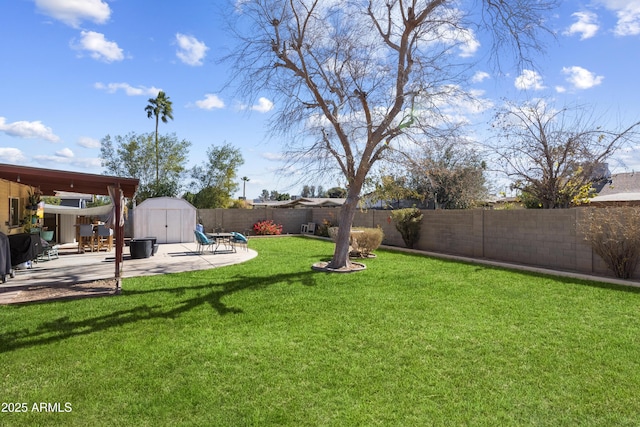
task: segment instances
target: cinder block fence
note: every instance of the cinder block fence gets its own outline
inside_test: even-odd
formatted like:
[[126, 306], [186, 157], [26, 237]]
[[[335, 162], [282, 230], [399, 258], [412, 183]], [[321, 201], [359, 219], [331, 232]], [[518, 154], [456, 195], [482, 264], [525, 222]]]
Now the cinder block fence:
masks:
[[[551, 210], [425, 210], [422, 223], [421, 236], [415, 249], [425, 251], [480, 258], [568, 271], [609, 276], [614, 276], [606, 265], [576, 230], [576, 224], [581, 221], [589, 208]], [[198, 218], [207, 230], [222, 229], [249, 232], [257, 221], [268, 219], [283, 225], [283, 234], [298, 234], [302, 224], [313, 222], [320, 225], [325, 221], [337, 223], [339, 208], [286, 209], [270, 208], [250, 209], [220, 209], [198, 210]], [[353, 227], [382, 227], [385, 236], [383, 244], [404, 247], [404, 243], [390, 218], [389, 211], [369, 210], [356, 212]], [[640, 278], [640, 269], [636, 269], [633, 278]]]

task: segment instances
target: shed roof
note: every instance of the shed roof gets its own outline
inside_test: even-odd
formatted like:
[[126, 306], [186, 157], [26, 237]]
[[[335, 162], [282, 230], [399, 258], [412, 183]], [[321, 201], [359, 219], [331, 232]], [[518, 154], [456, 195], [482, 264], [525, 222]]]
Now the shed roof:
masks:
[[172, 197], [157, 197], [153, 198], [147, 198], [136, 207], [136, 209], [143, 208], [175, 208], [178, 204], [183, 208], [191, 210], [197, 210], [193, 205], [186, 200], [182, 198]]

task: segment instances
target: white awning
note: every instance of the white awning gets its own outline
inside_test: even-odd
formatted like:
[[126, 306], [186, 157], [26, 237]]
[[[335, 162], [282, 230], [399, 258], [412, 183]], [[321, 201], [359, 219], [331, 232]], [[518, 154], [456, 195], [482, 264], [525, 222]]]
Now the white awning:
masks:
[[92, 216], [108, 215], [114, 205], [110, 204], [96, 207], [86, 208], [79, 208], [64, 206], [45, 204], [44, 209], [44, 213], [56, 214], [69, 215]]

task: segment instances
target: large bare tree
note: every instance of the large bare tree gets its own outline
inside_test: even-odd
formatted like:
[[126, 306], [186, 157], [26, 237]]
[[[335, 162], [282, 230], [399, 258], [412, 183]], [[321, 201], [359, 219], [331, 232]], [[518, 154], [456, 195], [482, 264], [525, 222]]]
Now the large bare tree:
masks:
[[289, 152], [298, 155], [290, 158], [314, 163], [320, 171], [336, 167], [346, 180], [348, 194], [339, 216], [340, 227], [334, 254], [329, 267], [349, 268], [348, 249], [350, 228], [357, 208], [363, 183], [373, 165], [393, 150], [404, 150], [411, 141], [414, 127], [438, 131], [450, 118], [445, 107], [450, 97], [467, 96], [463, 83], [470, 64], [470, 56], [479, 45], [476, 34], [490, 33], [495, 59], [510, 48], [519, 65], [540, 49], [538, 31], [544, 27], [543, 16], [556, 5], [553, 0], [236, 0], [234, 28], [240, 43], [227, 59], [233, 61], [243, 94], [250, 99], [267, 90], [274, 98], [277, 111], [272, 122], [272, 130], [286, 137]]
[[492, 125], [496, 134], [494, 149], [498, 156], [496, 162], [507, 176], [513, 180], [513, 188], [524, 192], [533, 197], [544, 209], [565, 208], [588, 198], [592, 182], [602, 178], [603, 164], [621, 148], [638, 136], [637, 128], [640, 122], [615, 129], [606, 129], [604, 124], [594, 119], [588, 107], [580, 106], [557, 108], [550, 104], [544, 98], [519, 104], [509, 103], [498, 110]]

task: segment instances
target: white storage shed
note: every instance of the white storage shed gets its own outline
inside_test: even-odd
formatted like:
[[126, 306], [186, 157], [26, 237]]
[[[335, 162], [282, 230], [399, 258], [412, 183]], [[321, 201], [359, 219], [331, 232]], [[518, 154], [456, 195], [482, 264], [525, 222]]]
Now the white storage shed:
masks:
[[180, 198], [164, 197], [146, 199], [134, 209], [133, 216], [134, 229], [133, 234], [134, 238], [157, 237], [157, 243], [184, 243], [195, 241], [194, 231], [196, 227], [197, 215], [197, 211], [195, 207], [185, 200]]

